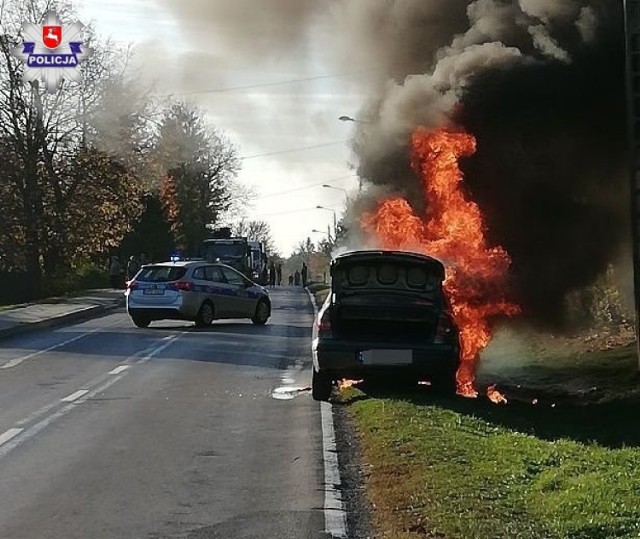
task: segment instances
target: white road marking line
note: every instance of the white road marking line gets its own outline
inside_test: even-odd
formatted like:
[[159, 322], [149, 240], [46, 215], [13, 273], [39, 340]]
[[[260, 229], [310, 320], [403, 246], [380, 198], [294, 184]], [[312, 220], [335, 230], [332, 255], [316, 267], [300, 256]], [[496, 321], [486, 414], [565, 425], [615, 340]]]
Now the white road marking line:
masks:
[[0, 364], [0, 369], [8, 369], [16, 366], [27, 360], [67, 345], [93, 334], [114, 326], [122, 322], [118, 321], [113, 324], [94, 329], [62, 342], [51, 346], [45, 349], [34, 352], [21, 357], [10, 360], [1, 365]]
[[324, 507], [325, 519], [325, 531], [333, 538], [346, 538], [346, 515], [342, 498], [339, 489], [341, 482], [339, 466], [335, 440], [335, 435], [332, 412], [332, 405], [327, 402], [321, 402], [321, 415], [323, 438], [323, 450], [325, 493]]
[[0, 435], [0, 446], [1, 446], [22, 432], [25, 429], [19, 428], [12, 428]]
[[87, 389], [83, 389], [77, 391], [66, 397], [61, 399], [61, 402], [74, 402], [74, 401], [88, 393], [90, 391]]
[[128, 365], [122, 365], [120, 366], [119, 366], [110, 371], [109, 372], [108, 374], [112, 375], [116, 375], [130, 368]]
[[[120, 375], [112, 376], [107, 372], [105, 382], [97, 386], [105, 379], [105, 375], [103, 375], [89, 384], [90, 389], [82, 390], [78, 391], [62, 400], [66, 405], [45, 417], [35, 424], [25, 429], [10, 429], [18, 431], [9, 438], [4, 445], [0, 444], [0, 460], [21, 444], [35, 436], [55, 421], [78, 407], [78, 404], [84, 403], [98, 394], [103, 392], [127, 375], [127, 371], [123, 371]], [[161, 345], [154, 348], [149, 347], [141, 352], [134, 354], [131, 358], [139, 357], [143, 353], [151, 349], [138, 363], [142, 363], [148, 360], [169, 346], [173, 342], [189, 332], [186, 331], [181, 333], [171, 336], [171, 340], [167, 340]], [[79, 399], [72, 403], [65, 401], [80, 393], [82, 393], [74, 398]], [[47, 405], [38, 412], [50, 410], [54, 405]], [[25, 420], [16, 424], [26, 424]], [[33, 418], [34, 414], [29, 417]]]
[[[321, 414], [324, 471], [325, 495], [324, 503], [325, 531], [333, 539], [347, 539], [347, 532], [346, 513], [340, 490], [341, 480], [336, 445], [332, 409], [332, 405], [327, 402], [321, 402], [320, 410]], [[318, 315], [318, 310], [313, 296], [307, 289], [314, 312], [314, 324]]]
[[[77, 403], [68, 403], [63, 407], [22, 432], [11, 441], [1, 446], [0, 447], [0, 459], [4, 457], [21, 444], [35, 436], [55, 421], [73, 410], [77, 408]], [[83, 402], [101, 392], [117, 382], [126, 375], [121, 375], [110, 379], [104, 384], [94, 389], [82, 398]]]
[[141, 358], [137, 361], [137, 364], [142, 364], [148, 361], [161, 352], [173, 343], [183, 336], [189, 333], [188, 331], [185, 331], [164, 338], [162, 339], [166, 341], [161, 345], [153, 349], [146, 355]]

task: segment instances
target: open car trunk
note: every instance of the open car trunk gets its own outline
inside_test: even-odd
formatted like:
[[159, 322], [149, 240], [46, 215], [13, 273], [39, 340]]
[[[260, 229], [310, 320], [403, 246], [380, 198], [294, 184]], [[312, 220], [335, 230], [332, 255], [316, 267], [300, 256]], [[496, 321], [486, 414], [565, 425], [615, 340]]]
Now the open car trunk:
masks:
[[442, 288], [444, 269], [441, 263], [431, 258], [408, 254], [376, 252], [355, 255], [335, 262], [332, 268], [332, 290], [334, 294], [332, 326], [337, 337], [352, 340], [396, 342], [418, 341], [429, 341], [434, 339], [439, 318], [445, 304]]

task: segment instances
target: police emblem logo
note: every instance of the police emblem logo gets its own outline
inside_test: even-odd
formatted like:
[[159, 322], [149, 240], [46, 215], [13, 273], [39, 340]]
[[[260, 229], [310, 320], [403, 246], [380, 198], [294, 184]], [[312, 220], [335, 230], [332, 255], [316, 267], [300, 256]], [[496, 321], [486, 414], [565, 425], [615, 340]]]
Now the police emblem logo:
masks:
[[62, 42], [62, 26], [54, 26], [44, 25], [42, 28], [43, 43], [48, 49], [54, 50], [60, 46]]
[[27, 23], [23, 24], [23, 45], [14, 49], [13, 54], [25, 64], [23, 79], [26, 83], [43, 80], [48, 93], [55, 93], [60, 87], [64, 80], [79, 82], [81, 80], [80, 63], [92, 54], [92, 50], [84, 45], [83, 41], [84, 25], [79, 22], [63, 25], [54, 11], [49, 11], [44, 18], [41, 25]]

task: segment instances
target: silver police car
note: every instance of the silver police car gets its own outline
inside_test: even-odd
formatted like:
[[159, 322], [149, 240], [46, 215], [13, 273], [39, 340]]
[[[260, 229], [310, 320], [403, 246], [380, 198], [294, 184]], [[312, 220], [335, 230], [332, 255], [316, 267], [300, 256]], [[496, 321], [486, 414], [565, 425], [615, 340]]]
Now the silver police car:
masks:
[[206, 327], [216, 319], [230, 319], [249, 318], [255, 324], [264, 326], [271, 314], [271, 302], [267, 290], [248, 279], [238, 271], [224, 264], [201, 261], [181, 261], [145, 265], [127, 285], [126, 296], [127, 311], [135, 325], [139, 327], [147, 327], [154, 320], [173, 319], [195, 321], [197, 327]]

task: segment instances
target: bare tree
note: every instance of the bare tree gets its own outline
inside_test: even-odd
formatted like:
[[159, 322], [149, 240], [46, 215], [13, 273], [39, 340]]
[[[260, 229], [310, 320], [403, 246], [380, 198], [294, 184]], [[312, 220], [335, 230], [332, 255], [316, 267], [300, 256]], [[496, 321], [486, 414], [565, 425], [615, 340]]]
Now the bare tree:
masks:
[[242, 220], [234, 226], [234, 234], [242, 237], [246, 237], [251, 241], [261, 241], [265, 247], [266, 252], [272, 256], [277, 255], [274, 242], [272, 236], [271, 228], [268, 222], [259, 220]]

